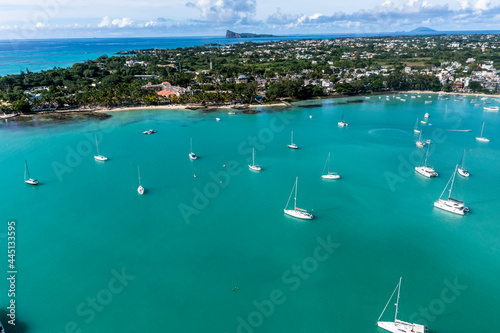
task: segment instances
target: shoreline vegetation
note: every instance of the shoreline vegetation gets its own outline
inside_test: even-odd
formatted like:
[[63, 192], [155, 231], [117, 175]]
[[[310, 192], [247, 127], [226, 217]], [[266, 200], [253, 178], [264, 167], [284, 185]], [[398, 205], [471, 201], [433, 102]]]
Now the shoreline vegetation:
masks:
[[[184, 105], [180, 104], [158, 105], [141, 106], [119, 107], [113, 107], [109, 108], [105, 107], [85, 108], [81, 108], [69, 110], [43, 111], [35, 113], [22, 114], [10, 119], [14, 120], [17, 119], [23, 121], [27, 121], [35, 117], [57, 120], [71, 120], [89, 118], [106, 119], [112, 116], [108, 113], [154, 110], [199, 111], [212, 112], [218, 110], [232, 110], [240, 111], [247, 114], [255, 114], [261, 112], [255, 108], [267, 107], [284, 109], [295, 106], [293, 103], [283, 101], [270, 104], [260, 104], [244, 105], [234, 104], [209, 106], [198, 104], [192, 104]], [[466, 93], [425, 91], [415, 90], [391, 92], [380, 94], [366, 94], [350, 96], [346, 95], [329, 96], [299, 101], [302, 102], [315, 102], [328, 99], [357, 98], [370, 97], [384, 95], [419, 94], [426, 94], [469, 97], [490, 97], [494, 99], [495, 95], [480, 93]]]
[[257, 113], [259, 107], [286, 107], [297, 101], [308, 101], [320, 99], [407, 93], [433, 93], [484, 96], [497, 96], [500, 89], [500, 72], [494, 68], [500, 66], [500, 36], [488, 35], [433, 35], [429, 36], [367, 37], [328, 39], [313, 39], [234, 44], [209, 44], [202, 46], [171, 49], [153, 49], [125, 51], [114, 57], [104, 56], [65, 68], [59, 68], [35, 73], [28, 70], [19, 74], [0, 77], [0, 118], [7, 118], [20, 113], [22, 120], [36, 116], [58, 119], [85, 117], [97, 117], [104, 118], [106, 114], [117, 111], [167, 109], [186, 110], [240, 109], [247, 113]]

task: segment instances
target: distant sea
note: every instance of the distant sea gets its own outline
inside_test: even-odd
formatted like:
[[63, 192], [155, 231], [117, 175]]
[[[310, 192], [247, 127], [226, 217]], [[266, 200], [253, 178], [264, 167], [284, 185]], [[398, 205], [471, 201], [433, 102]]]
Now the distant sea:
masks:
[[[0, 40], [0, 76], [11, 74], [18, 74], [22, 71], [28, 70], [34, 72], [51, 69], [55, 67], [66, 68], [78, 62], [95, 59], [103, 55], [112, 56], [121, 51], [154, 48], [181, 48], [191, 46], [199, 46], [212, 43], [223, 44], [241, 43], [250, 41], [259, 42], [285, 40], [294, 40], [311, 38], [320, 39], [351, 37], [367, 37], [423, 34], [416, 32], [387, 32], [385, 33], [367, 33], [359, 34], [348, 33], [279, 36], [270, 38], [258, 38], [228, 39], [222, 36], [173, 37], [127, 38], [80, 38], [25, 40]], [[431, 31], [424, 34], [493, 33], [499, 33], [499, 31], [469, 31], [453, 32]]]

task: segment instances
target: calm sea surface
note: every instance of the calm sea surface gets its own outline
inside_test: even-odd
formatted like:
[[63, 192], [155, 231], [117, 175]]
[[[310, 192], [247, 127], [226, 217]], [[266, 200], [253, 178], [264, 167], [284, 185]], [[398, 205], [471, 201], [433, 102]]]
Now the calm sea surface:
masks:
[[[16, 220], [17, 256], [16, 306], [17, 332], [62, 332], [78, 329], [89, 332], [381, 332], [375, 324], [399, 279], [403, 277], [398, 319], [429, 325], [432, 332], [472, 333], [500, 328], [498, 312], [500, 265], [499, 216], [500, 114], [485, 113], [468, 98], [458, 101], [423, 94], [421, 98], [389, 99], [375, 97], [304, 102], [289, 109], [262, 108], [259, 114], [249, 115], [241, 113], [161, 110], [117, 112], [108, 120], [58, 123], [36, 121], [31, 126], [11, 121], [0, 124], [1, 215], [4, 223], [0, 232], [2, 248], [6, 252], [7, 221]], [[472, 175], [467, 179], [457, 177], [452, 196], [465, 201], [472, 211], [463, 217], [434, 209], [433, 204], [445, 187], [465, 148], [465, 165]], [[428, 160], [440, 177], [427, 180], [413, 172], [426, 150], [415, 147], [414, 123], [430, 112], [429, 124], [421, 125], [424, 139], [433, 139]], [[296, 220], [282, 214], [297, 176], [298, 180], [298, 206], [312, 211], [316, 218], [311, 221]], [[8, 286], [6, 269], [0, 282], [2, 319], [5, 326]], [[327, 182], [320, 177], [330, 151], [331, 170], [339, 173], [343, 179]], [[23, 183], [25, 158], [32, 177], [41, 181], [37, 188]], [[259, 174], [248, 169], [252, 147], [256, 148], [256, 162], [264, 168]], [[99, 141], [99, 152], [110, 159], [104, 163], [95, 161], [95, 136]], [[476, 142], [483, 121], [490, 143]], [[395, 300], [391, 301], [382, 319], [393, 320]], [[300, 150], [287, 149], [292, 130]], [[145, 195], [137, 195], [139, 164]], [[190, 137], [199, 160], [188, 159]], [[336, 126], [343, 113], [349, 127]], [[141, 134], [150, 127], [158, 131], [153, 135]], [[7, 332], [16, 332], [7, 324]]]

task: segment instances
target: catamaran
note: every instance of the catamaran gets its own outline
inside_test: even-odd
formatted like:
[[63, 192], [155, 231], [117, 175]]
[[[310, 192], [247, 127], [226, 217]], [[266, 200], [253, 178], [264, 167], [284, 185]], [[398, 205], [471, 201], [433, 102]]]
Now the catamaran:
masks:
[[[457, 165], [451, 177], [438, 200], [434, 202], [434, 207], [453, 213], [460, 215], [466, 214], [464, 213], [469, 211], [469, 208], [465, 206], [463, 201], [460, 201], [452, 198], [451, 195], [453, 187], [456, 174], [457, 173], [458, 165]], [[441, 199], [448, 186], [451, 182], [448, 199], [447, 200]]]
[[252, 158], [252, 164], [250, 165], [248, 165], [250, 170], [257, 171], [261, 171], [262, 169], [260, 165], [256, 165], [255, 162], [255, 150], [253, 147]]
[[[399, 282], [394, 290], [382, 313], [377, 321], [377, 325], [381, 328], [387, 331], [394, 333], [427, 333], [428, 331], [427, 326], [411, 323], [405, 322], [397, 319], [398, 312], [399, 308], [399, 303], [401, 284], [401, 276]], [[380, 317], [381, 318], [392, 299], [396, 290], [398, 290], [395, 314], [394, 322], [390, 322], [380, 321]]]
[[189, 158], [192, 160], [196, 160], [197, 158], [196, 154], [194, 152], [193, 154], [192, 145], [192, 138], [190, 138], [190, 149]]
[[293, 131], [291, 131], [291, 144], [287, 145], [289, 148], [296, 149], [298, 149], [298, 146], [294, 143], [293, 142]]
[[142, 187], [141, 183], [140, 170], [138, 165], [138, 172], [139, 186], [137, 190], [140, 195], [144, 194], [145, 189], [143, 188], [145, 187]]
[[415, 167], [415, 171], [420, 174], [426, 177], [437, 177], [438, 175], [438, 173], [431, 167], [427, 166], [427, 161], [430, 144], [429, 146], [428, 144], [423, 165]]
[[488, 107], [483, 107], [483, 110], [486, 112], [498, 112], [500, 109], [498, 106], [490, 106]]
[[423, 133], [420, 133], [419, 136], [419, 138], [417, 142], [416, 141], [416, 146], [420, 148], [422, 148], [426, 145], [425, 144], [421, 139], [421, 134]]
[[464, 151], [460, 165], [460, 167], [458, 167], [458, 172], [461, 176], [465, 177], [469, 177], [470, 174], [469, 173], [464, 167], [465, 153], [465, 149]]
[[25, 169], [24, 178], [24, 182], [31, 185], [37, 185], [39, 184], [37, 180], [30, 177], [29, 171], [26, 160], [25, 161]]
[[483, 121], [483, 123], [480, 136], [475, 138], [477, 139], [476, 140], [483, 142], [490, 142], [490, 140], [485, 137], [481, 136], [483, 135], [484, 125], [485, 124]]
[[418, 129], [418, 119], [417, 117], [416, 123], [414, 127], [414, 133], [416, 134], [420, 134], [421, 132], [422, 131]]
[[[336, 179], [340, 179], [340, 175], [339, 175], [335, 172], [330, 172], [330, 153], [329, 153], [323, 170], [322, 177], [324, 179], [329, 179], [333, 180]], [[326, 174], [324, 173], [325, 169], [327, 169], [327, 173]]]
[[344, 120], [344, 111], [342, 114], [342, 118], [340, 122], [338, 122], [338, 126], [343, 127], [348, 126], [348, 122], [347, 124]]
[[108, 158], [104, 156], [99, 154], [98, 144], [97, 140], [97, 136], [95, 134], [96, 147], [97, 151], [97, 155], [95, 156], [94, 157], [96, 161], [107, 161], [108, 159]]
[[[307, 219], [309, 220], [314, 218], [314, 216], [310, 213], [303, 209], [297, 207], [296, 204], [297, 198], [297, 194], [298, 176], [297, 178], [289, 198], [286, 205], [284, 209], [284, 213], [291, 216], [301, 219]], [[294, 204], [294, 208], [292, 209], [287, 209], [292, 195], [294, 192], [295, 189]]]

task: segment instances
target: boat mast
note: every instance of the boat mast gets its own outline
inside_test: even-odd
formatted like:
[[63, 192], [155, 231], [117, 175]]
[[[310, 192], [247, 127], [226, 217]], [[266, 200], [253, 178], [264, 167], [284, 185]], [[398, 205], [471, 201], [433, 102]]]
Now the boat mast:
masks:
[[193, 152], [192, 147], [192, 138], [190, 138], [190, 153], [192, 153]]
[[482, 128], [481, 132], [480, 137], [482, 137], [484, 128], [484, 124], [486, 123], [483, 122]]
[[254, 149], [253, 147], [253, 152], [252, 157], [253, 155], [253, 160], [252, 163], [253, 161], [252, 165], [255, 166], [254, 155]]
[[95, 134], [96, 147], [97, 151], [97, 155], [99, 156], [100, 154], [99, 153], [98, 146], [97, 137]]
[[461, 163], [462, 161], [461, 165], [461, 169], [464, 169], [464, 164], [465, 154], [465, 150], [464, 150], [462, 159]]
[[298, 181], [298, 177], [296, 177], [295, 190], [294, 206], [294, 210], [296, 210], [296, 205], [297, 193]]
[[456, 175], [456, 170], [457, 172], [458, 165], [457, 165], [451, 179], [451, 185], [450, 187], [448, 199], [452, 198], [451, 197], [452, 189], [454, 184], [454, 180]]
[[328, 174], [330, 174], [329, 168], [330, 166], [330, 152], [328, 155]]
[[30, 178], [29, 171], [26, 160], [25, 161], [25, 171], [24, 178], [26, 181], [26, 175], [28, 175], [28, 179]]
[[141, 186], [141, 183], [140, 170], [138, 165], [138, 172], [139, 182], [139, 186]]
[[427, 149], [424, 162], [424, 166], [427, 166], [428, 150], [429, 152], [430, 143], [427, 147]]
[[293, 145], [293, 131], [291, 131], [291, 145]]
[[401, 280], [402, 278], [401, 276], [400, 279], [398, 286], [398, 292], [396, 305], [395, 318], [395, 322], [397, 321], [398, 307], [400, 295]]

